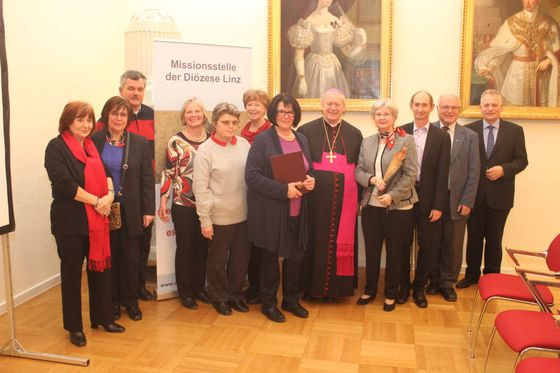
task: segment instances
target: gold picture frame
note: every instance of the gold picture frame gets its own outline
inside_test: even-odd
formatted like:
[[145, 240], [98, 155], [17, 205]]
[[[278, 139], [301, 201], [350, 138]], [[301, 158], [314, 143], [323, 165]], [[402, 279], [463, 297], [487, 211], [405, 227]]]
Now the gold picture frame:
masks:
[[[347, 80], [350, 93], [346, 101], [346, 111], [369, 111], [374, 100], [378, 98], [387, 98], [391, 96], [392, 38], [392, 20], [393, 0], [371, 0], [372, 4], [376, 2], [380, 3], [381, 14], [378, 22], [360, 22], [358, 15], [358, 7], [365, 3], [353, 0], [339, 0], [333, 2], [333, 6], [345, 7], [344, 14], [356, 27], [364, 29], [368, 40], [364, 49], [365, 59], [363, 64], [355, 66], [350, 63], [344, 65], [344, 73]], [[281, 92], [294, 93], [295, 70], [293, 57], [295, 52], [287, 37], [287, 30], [306, 16], [313, 0], [268, 0], [268, 90], [271, 97]], [[320, 110], [320, 96], [310, 98], [297, 98], [302, 108], [307, 111]]]
[[[517, 104], [507, 100], [507, 90], [502, 90], [507, 79], [513, 79], [513, 73], [509, 75], [509, 61], [513, 59], [512, 51], [504, 57], [490, 50], [490, 42], [497, 52], [496, 46], [502, 48], [501, 41], [505, 26], [508, 18], [523, 10], [523, 2], [519, 0], [498, 0], [491, 2], [476, 0], [464, 0], [461, 65], [460, 93], [463, 110], [460, 117], [480, 117], [479, 101], [481, 92], [488, 88], [495, 88], [502, 91], [505, 101], [501, 117], [505, 118], [528, 119], [556, 119], [560, 118], [559, 100], [555, 99], [556, 105], [548, 106], [537, 106], [538, 100], [548, 99], [548, 91], [531, 88], [523, 89], [522, 97], [524, 101]], [[495, 79], [493, 73], [487, 74], [476, 72], [475, 68], [479, 69], [489, 60], [499, 61], [498, 57], [504, 60], [496, 65], [494, 69], [500, 68], [501, 78]], [[533, 79], [538, 82], [523, 85], [528, 88], [531, 84], [543, 87], [539, 82], [552, 82], [551, 77], [560, 84], [560, 76], [556, 76], [551, 68], [549, 75]], [[553, 9], [552, 2], [541, 1], [538, 11], [546, 14]], [[534, 58], [515, 56], [516, 61], [530, 61]], [[556, 21], [560, 21], [560, 8], [554, 12], [559, 16], [555, 17]], [[532, 79], [532, 75], [523, 75], [525, 79]], [[525, 105], [530, 99], [535, 105]], [[555, 66], [560, 66], [557, 56]], [[518, 92], [521, 90], [510, 90], [510, 92]], [[476, 63], [479, 57], [481, 63]], [[557, 96], [560, 98], [560, 89]], [[499, 39], [493, 39], [498, 35]], [[501, 30], [501, 34], [497, 34]]]

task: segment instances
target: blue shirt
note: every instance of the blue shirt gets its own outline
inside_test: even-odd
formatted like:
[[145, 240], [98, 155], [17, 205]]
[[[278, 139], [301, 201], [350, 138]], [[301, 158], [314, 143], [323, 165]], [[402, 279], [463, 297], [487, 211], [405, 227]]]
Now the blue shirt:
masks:
[[[483, 131], [484, 149], [487, 149], [487, 141], [489, 132], [489, 128], [490, 124], [484, 120], [483, 121]], [[494, 144], [496, 144], [497, 137], [499, 132], [500, 120], [498, 120], [492, 125], [494, 128], [493, 132], [494, 138]]]
[[[112, 145], [108, 143], [105, 143], [101, 156], [103, 162], [111, 174], [112, 177], [115, 195], [115, 200], [117, 200], [117, 195], [119, 191], [122, 171], [122, 166], [123, 158], [125, 147]], [[123, 197], [120, 197], [119, 201], [122, 203], [123, 201]]]

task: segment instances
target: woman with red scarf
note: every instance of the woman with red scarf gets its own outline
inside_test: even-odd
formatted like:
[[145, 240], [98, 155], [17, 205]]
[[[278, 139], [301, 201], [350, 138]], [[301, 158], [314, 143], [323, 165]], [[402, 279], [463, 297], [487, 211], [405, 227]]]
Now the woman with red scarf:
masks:
[[59, 135], [50, 141], [45, 152], [45, 167], [51, 182], [53, 199], [51, 206], [51, 232], [55, 237], [58, 255], [61, 260], [61, 282], [64, 329], [69, 330], [70, 342], [79, 347], [86, 345], [81, 316], [81, 278], [83, 259], [87, 258], [87, 269], [91, 328], [97, 328], [100, 324], [108, 333], [123, 332], [125, 328], [114, 322], [112, 311], [111, 292], [111, 263], [108, 216], [114, 196], [113, 183], [107, 176], [99, 154], [90, 137], [95, 120], [94, 111], [89, 103], [74, 101], [65, 106], [59, 121]]
[[120, 203], [121, 227], [111, 231], [110, 237], [112, 264], [112, 286], [113, 316], [116, 321], [121, 317], [121, 306], [125, 307], [130, 318], [135, 321], [142, 320], [142, 313], [138, 304], [138, 274], [140, 262], [140, 241], [144, 228], [148, 227], [154, 219], [155, 209], [154, 176], [150, 146], [144, 137], [136, 134], [130, 133], [126, 130], [132, 117], [132, 108], [126, 100], [118, 95], [107, 100], [102, 110], [100, 121], [103, 125], [102, 129], [96, 132], [91, 138], [94, 143], [104, 164], [112, 177], [115, 189], [115, 200]]
[[394, 124], [397, 118], [398, 110], [392, 100], [376, 100], [372, 105], [371, 117], [379, 132], [362, 140], [359, 157], [355, 173], [356, 180], [364, 189], [361, 202], [362, 210], [362, 227], [364, 238], [366, 262], [366, 283], [364, 293], [357, 301], [357, 305], [366, 305], [375, 299], [380, 268], [381, 249], [385, 240], [386, 256], [384, 300], [383, 310], [389, 312], [394, 310], [400, 281], [401, 252], [403, 247], [413, 232], [413, 204], [419, 201], [414, 187], [417, 171], [416, 150], [413, 137], [400, 128], [395, 128]]

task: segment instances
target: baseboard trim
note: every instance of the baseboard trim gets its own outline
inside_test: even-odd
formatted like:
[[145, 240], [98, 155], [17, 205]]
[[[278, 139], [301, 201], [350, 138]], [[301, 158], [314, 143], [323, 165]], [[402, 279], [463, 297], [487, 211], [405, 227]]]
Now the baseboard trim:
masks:
[[[17, 306], [36, 296], [53, 287], [60, 283], [60, 274], [56, 274], [50, 278], [14, 296], [14, 302], [15, 306]], [[0, 305], [0, 315], [4, 315], [7, 311], [7, 302], [3, 301]]]

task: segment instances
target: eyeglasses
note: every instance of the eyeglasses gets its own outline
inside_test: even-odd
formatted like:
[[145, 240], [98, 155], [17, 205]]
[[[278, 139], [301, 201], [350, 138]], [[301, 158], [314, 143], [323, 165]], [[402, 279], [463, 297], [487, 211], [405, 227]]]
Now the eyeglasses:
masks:
[[128, 113], [124, 112], [117, 112], [114, 111], [109, 113], [110, 117], [111, 116], [123, 118], [128, 118]]
[[278, 110], [277, 112], [277, 116], [282, 117], [284, 116], [289, 117], [293, 117], [295, 116], [295, 112], [293, 111]]
[[439, 109], [443, 111], [459, 111], [460, 107], [458, 106], [449, 106], [445, 105], [447, 106], [439, 106]]
[[226, 120], [222, 121], [220, 120], [217, 122], [225, 126], [238, 126], [239, 122], [240, 121], [232, 121]]

